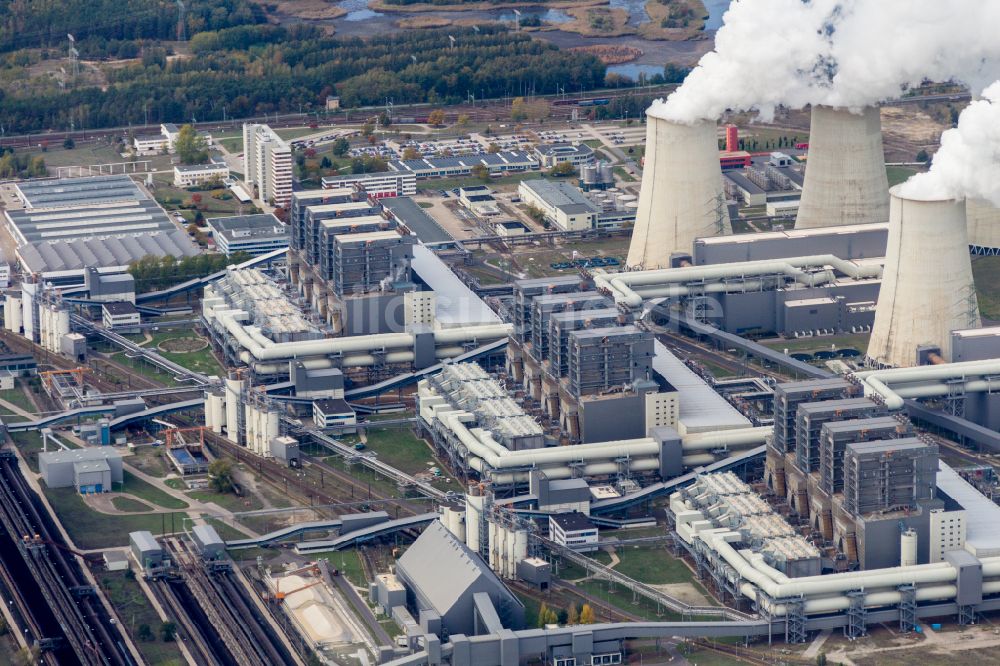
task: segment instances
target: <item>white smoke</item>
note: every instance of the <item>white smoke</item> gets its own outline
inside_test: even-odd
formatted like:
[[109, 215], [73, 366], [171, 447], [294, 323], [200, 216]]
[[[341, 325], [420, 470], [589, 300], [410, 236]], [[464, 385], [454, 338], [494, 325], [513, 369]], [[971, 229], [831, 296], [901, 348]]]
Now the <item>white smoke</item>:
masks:
[[1000, 208], [1000, 80], [983, 91], [981, 99], [972, 103], [961, 113], [957, 127], [943, 132], [941, 139], [941, 147], [935, 155], [930, 170], [916, 175], [900, 186], [898, 193], [905, 198], [926, 200], [971, 198], [986, 200]]
[[772, 119], [776, 107], [800, 108], [813, 103], [859, 110], [871, 104], [896, 97], [926, 80], [964, 82], [977, 91], [995, 78], [1000, 64], [1000, 41], [994, 33], [1000, 22], [1000, 3], [996, 0], [769, 0], [734, 0], [716, 36], [714, 50], [704, 56], [679, 89], [663, 103], [654, 103], [650, 113], [666, 119], [689, 124], [702, 120], [716, 120], [727, 110], [756, 110], [764, 120]]

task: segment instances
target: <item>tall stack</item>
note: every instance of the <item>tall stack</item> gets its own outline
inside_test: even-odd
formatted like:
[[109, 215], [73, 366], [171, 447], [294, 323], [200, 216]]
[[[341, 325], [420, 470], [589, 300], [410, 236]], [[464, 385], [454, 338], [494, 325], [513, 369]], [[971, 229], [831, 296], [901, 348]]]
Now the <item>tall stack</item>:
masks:
[[730, 221], [723, 191], [716, 125], [704, 121], [690, 126], [669, 121], [657, 114], [654, 107], [647, 111], [647, 131], [645, 160], [636, 220], [627, 260], [627, 266], [653, 269], [670, 267], [670, 256], [676, 252], [691, 253], [695, 238], [731, 233]]
[[907, 367], [916, 365], [918, 347], [937, 346], [946, 360], [951, 361], [950, 331], [980, 327], [980, 316], [969, 255], [964, 201], [904, 198], [897, 187], [891, 191], [891, 207], [886, 261], [868, 354], [869, 363], [880, 366]]
[[808, 163], [795, 227], [799, 229], [870, 223], [886, 223], [889, 218], [889, 200], [879, 110], [874, 107], [866, 107], [859, 115], [843, 109], [815, 105], [812, 110]]

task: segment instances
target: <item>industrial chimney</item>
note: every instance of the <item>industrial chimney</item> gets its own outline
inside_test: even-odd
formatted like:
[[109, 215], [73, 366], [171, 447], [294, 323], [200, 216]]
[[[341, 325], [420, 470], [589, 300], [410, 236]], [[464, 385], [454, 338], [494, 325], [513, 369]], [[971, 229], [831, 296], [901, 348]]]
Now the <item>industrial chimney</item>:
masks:
[[695, 238], [731, 233], [730, 222], [723, 192], [716, 125], [704, 121], [690, 126], [669, 121], [658, 114], [659, 107], [655, 105], [647, 111], [647, 131], [645, 160], [636, 220], [626, 263], [630, 267], [650, 269], [670, 267], [670, 257], [675, 252], [691, 253]]
[[950, 335], [951, 331], [980, 327], [980, 316], [973, 279], [967, 239], [965, 202], [956, 200], [904, 198], [898, 185], [891, 192], [889, 231], [886, 261], [868, 353], [868, 363], [881, 366], [905, 367], [917, 365], [917, 347], [937, 346], [945, 360], [951, 361]]
[[812, 110], [808, 160], [795, 229], [870, 223], [887, 223], [889, 216], [889, 201], [879, 109], [867, 106], [860, 115], [847, 110], [823, 106], [814, 106]]
[[1000, 254], [1000, 210], [987, 201], [979, 199], [968, 199], [966, 203], [968, 238], [971, 251], [975, 254], [995, 255]]

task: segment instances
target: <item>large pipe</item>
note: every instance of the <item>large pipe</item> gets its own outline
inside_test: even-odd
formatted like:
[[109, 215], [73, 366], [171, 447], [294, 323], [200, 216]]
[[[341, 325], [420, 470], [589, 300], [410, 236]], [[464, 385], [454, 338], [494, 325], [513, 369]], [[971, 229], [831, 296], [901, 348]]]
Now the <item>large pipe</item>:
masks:
[[[676, 284], [707, 282], [768, 275], [784, 275], [806, 286], [815, 286], [831, 281], [835, 276], [829, 269], [814, 273], [807, 273], [802, 269], [830, 267], [843, 274], [855, 279], [880, 278], [883, 270], [879, 265], [864, 265], [841, 259], [832, 255], [815, 255], [777, 260], [764, 260], [714, 265], [615, 273], [598, 273], [593, 276], [597, 288], [610, 291], [617, 302], [636, 309], [642, 305], [643, 297], [638, 291], [645, 287], [661, 289]], [[696, 284], [691, 290], [704, 290], [705, 286]]]
[[[973, 391], [989, 391], [999, 387], [984, 379], [969, 382], [970, 377], [990, 377], [1000, 375], [1000, 359], [986, 359], [986, 360], [903, 368], [896, 368], [866, 371], [854, 373], [854, 377], [862, 383], [866, 395], [876, 394], [881, 398], [889, 409], [902, 409], [905, 397], [927, 397], [947, 394], [947, 385], [938, 382], [946, 382], [950, 380], [966, 380], [966, 389]], [[896, 391], [890, 385], [908, 384]], [[946, 388], [942, 393], [936, 393], [937, 388]]]

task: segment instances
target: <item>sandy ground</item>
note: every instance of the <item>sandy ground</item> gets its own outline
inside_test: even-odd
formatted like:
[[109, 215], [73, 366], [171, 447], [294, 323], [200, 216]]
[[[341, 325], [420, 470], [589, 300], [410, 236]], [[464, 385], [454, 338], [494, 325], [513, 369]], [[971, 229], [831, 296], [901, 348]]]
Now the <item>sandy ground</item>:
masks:
[[712, 603], [691, 583], [679, 583], [673, 584], [649, 585], [667, 595], [680, 600], [692, 606], [707, 606]]

